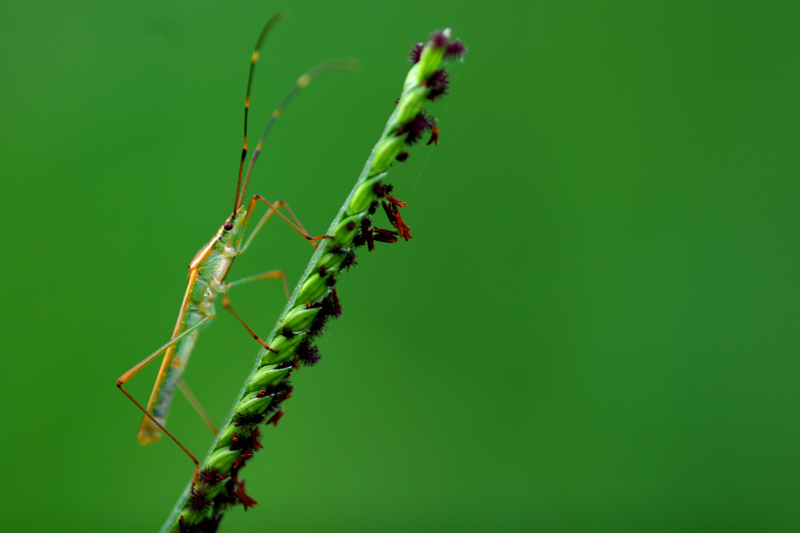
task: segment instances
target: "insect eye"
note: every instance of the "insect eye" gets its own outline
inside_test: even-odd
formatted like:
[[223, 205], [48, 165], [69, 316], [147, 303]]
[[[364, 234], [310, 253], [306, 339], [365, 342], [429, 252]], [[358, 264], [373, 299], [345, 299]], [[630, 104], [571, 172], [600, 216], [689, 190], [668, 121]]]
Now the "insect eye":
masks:
[[228, 221], [224, 223], [223, 229], [226, 231], [230, 231], [233, 227], [233, 223], [229, 221]]

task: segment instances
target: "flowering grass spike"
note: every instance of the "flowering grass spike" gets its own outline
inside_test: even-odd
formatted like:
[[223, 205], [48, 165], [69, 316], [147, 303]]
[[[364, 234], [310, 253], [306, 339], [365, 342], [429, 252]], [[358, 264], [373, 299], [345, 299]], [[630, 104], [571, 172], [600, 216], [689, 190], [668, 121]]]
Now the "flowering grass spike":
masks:
[[[226, 509], [239, 505], [247, 509], [256, 505], [257, 501], [246, 493], [241, 472], [258, 451], [262, 449], [260, 424], [276, 424], [284, 414], [283, 403], [294, 393], [288, 378], [301, 366], [313, 366], [320, 362], [320, 352], [313, 343], [322, 334], [331, 318], [338, 318], [343, 311], [334, 285], [339, 274], [357, 264], [354, 249], [364, 245], [372, 252], [378, 243], [395, 243], [400, 239], [408, 241], [412, 235], [400, 212], [407, 204], [392, 195], [393, 187], [386, 180], [389, 169], [395, 161], [402, 162], [409, 158], [406, 148], [429, 136], [428, 144], [438, 145], [439, 131], [436, 119], [423, 108], [425, 104], [446, 95], [450, 78], [441, 66], [443, 61], [461, 59], [467, 50], [460, 41], [451, 39], [449, 29], [432, 33], [426, 45], [415, 44], [408, 56], [413, 65], [407, 76], [395, 109], [355, 185], [314, 254], [290, 300], [266, 342], [270, 349], [262, 349], [233, 407], [202, 464], [196, 482], [189, 485], [180, 498], [162, 530], [186, 533], [215, 532]], [[376, 220], [385, 216], [392, 229], [376, 227]]]

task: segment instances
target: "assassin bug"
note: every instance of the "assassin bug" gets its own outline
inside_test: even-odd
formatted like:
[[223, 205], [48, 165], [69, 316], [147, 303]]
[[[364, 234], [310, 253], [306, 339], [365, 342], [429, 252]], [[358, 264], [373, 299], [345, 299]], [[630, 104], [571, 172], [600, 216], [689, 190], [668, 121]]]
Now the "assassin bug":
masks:
[[[246, 251], [251, 241], [269, 219], [276, 213], [316, 248], [316, 242], [328, 236], [310, 236], [284, 199], [271, 202], [256, 194], [245, 204], [246, 189], [255, 163], [266, 137], [274, 123], [294, 96], [315, 78], [332, 70], [353, 70], [355, 61], [338, 59], [323, 63], [313, 68], [300, 77], [272, 114], [252, 155], [246, 172], [242, 179], [247, 150], [247, 122], [252, 82], [262, 43], [274, 25], [286, 17], [282, 11], [271, 18], [263, 28], [251, 57], [244, 112], [244, 140], [240, 163], [233, 211], [209, 242], [199, 250], [190, 263], [188, 279], [178, 318], [169, 341], [123, 374], [117, 381], [117, 386], [145, 415], [138, 433], [139, 443], [148, 444], [159, 439], [163, 431], [195, 462], [194, 483], [197, 478], [200, 461], [163, 426], [176, 388], [180, 388], [215, 433], [213, 425], [181, 378], [201, 328], [215, 317], [215, 301], [219, 295], [223, 295], [222, 304], [266, 350], [273, 351], [245, 322], [231, 306], [227, 292], [231, 287], [252, 281], [267, 279], [281, 279], [288, 299], [289, 295], [288, 283], [284, 271], [274, 270], [233, 282], [225, 281], [235, 258]], [[163, 359], [152, 393], [145, 408], [123, 388], [124, 384], [162, 353]], [[242, 238], [255, 208], [260, 201], [267, 205], [268, 209], [242, 246]], [[285, 207], [292, 220], [278, 210]]]

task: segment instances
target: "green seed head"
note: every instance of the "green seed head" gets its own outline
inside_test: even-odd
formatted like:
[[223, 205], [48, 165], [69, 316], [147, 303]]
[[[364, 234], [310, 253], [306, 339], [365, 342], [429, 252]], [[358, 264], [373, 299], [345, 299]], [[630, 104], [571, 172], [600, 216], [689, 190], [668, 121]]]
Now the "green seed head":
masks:
[[[267, 386], [279, 383], [289, 371], [289, 368], [276, 368], [277, 365], [269, 365], [259, 369], [253, 376], [247, 387], [248, 392], [255, 392], [265, 388]], [[298, 343], [301, 337], [297, 335]]]
[[237, 413], [244, 415], [246, 414], [259, 413], [263, 412], [268, 407], [272, 400], [272, 396], [258, 396], [259, 393], [250, 393], [243, 398], [239, 403], [235, 409]]
[[292, 331], [306, 331], [316, 315], [319, 311], [319, 308], [307, 308], [303, 305], [298, 305], [286, 315], [280, 326], [280, 329], [288, 328]]
[[430, 89], [426, 87], [415, 87], [409, 91], [405, 92], [398, 102], [398, 108], [397, 123], [404, 125], [411, 121], [422, 109], [424, 103]]
[[451, 32], [449, 28], [441, 32], [435, 33], [425, 46], [420, 57], [417, 74], [417, 83], [422, 85], [440, 66], [445, 56], [447, 40], [450, 38]]
[[392, 137], [384, 140], [377, 150], [375, 157], [372, 163], [371, 175], [386, 172], [397, 156], [402, 150], [406, 139], [402, 136]]
[[241, 450], [237, 450], [219, 449], [213, 453], [205, 463], [205, 467], [219, 471], [223, 475], [229, 473], [233, 463], [239, 456], [242, 453]]
[[375, 184], [383, 180], [387, 173], [382, 173], [377, 176], [367, 180], [359, 186], [350, 203], [347, 209], [347, 214], [352, 214], [361, 213], [367, 210], [376, 197], [374, 192]]

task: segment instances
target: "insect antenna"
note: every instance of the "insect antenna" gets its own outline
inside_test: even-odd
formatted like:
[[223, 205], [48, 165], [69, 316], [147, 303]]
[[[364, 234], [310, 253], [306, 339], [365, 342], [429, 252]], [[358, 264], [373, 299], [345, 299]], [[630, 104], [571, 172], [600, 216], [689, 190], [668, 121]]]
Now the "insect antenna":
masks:
[[273, 112], [265, 128], [253, 153], [250, 160], [241, 191], [241, 196], [237, 198], [237, 206], [242, 203], [251, 174], [256, 160], [263, 146], [264, 141], [272, 127], [274, 123], [295, 95], [310, 84], [312, 80], [329, 72], [342, 70], [353, 71], [357, 69], [359, 65], [358, 61], [351, 59], [344, 59], [340, 58], [327, 61], [317, 65], [308, 71], [300, 77], [278, 106]]
[[235, 218], [238, 209], [240, 205], [240, 198], [244, 193], [240, 194], [243, 170], [246, 156], [248, 150], [247, 145], [247, 135], [248, 117], [251, 89], [256, 65], [260, 56], [260, 49], [266, 37], [274, 25], [283, 20], [287, 17], [287, 11], [281, 11], [274, 15], [264, 26], [258, 39], [252, 55], [247, 86], [246, 98], [244, 112], [244, 138], [237, 183], [235, 202], [232, 218]]

